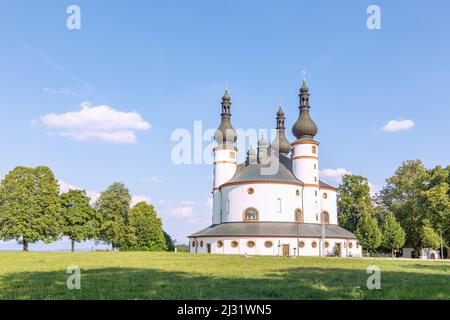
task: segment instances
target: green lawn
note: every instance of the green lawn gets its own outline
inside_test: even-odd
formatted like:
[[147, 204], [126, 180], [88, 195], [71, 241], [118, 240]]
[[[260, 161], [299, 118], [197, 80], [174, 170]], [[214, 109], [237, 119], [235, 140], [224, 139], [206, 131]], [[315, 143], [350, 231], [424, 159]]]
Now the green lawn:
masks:
[[[105, 252], [85, 253], [42, 253], [0, 252], [0, 299], [261, 299], [450, 299], [450, 262], [379, 259], [254, 257], [211, 255], [198, 255], [183, 253]], [[66, 268], [72, 265], [77, 265], [82, 269], [81, 290], [69, 290], [66, 286]], [[378, 265], [381, 269], [381, 290], [368, 290], [366, 286], [367, 274], [366, 270], [369, 265]]]

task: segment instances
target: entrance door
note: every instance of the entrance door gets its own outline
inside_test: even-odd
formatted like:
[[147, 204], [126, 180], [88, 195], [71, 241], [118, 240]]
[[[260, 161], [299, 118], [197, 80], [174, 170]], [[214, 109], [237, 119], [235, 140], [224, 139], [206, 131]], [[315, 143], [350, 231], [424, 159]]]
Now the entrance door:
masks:
[[211, 253], [211, 244], [207, 244], [207, 253]]
[[289, 256], [289, 250], [290, 246], [285, 244], [283, 244], [282, 249], [283, 256]]

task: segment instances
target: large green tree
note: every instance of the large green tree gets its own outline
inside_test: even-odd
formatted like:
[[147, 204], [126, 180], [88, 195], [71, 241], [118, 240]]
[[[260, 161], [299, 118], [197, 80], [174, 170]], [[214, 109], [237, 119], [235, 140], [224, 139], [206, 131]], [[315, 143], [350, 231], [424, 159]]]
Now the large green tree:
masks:
[[157, 213], [153, 205], [151, 205], [145, 202], [140, 202], [130, 209], [129, 216], [129, 224], [134, 233], [134, 242], [129, 249], [133, 250], [152, 251], [167, 251], [166, 239], [162, 227], [161, 219], [157, 217]]
[[95, 238], [98, 234], [100, 223], [100, 217], [97, 211], [90, 206], [90, 199], [84, 190], [69, 190], [68, 192], [61, 195], [62, 214], [64, 219], [64, 223], [62, 229], [62, 235], [69, 237], [71, 241], [71, 251], [74, 252], [75, 242], [83, 241]]
[[118, 249], [132, 242], [130, 238], [132, 233], [128, 225], [128, 214], [131, 201], [131, 196], [128, 190], [123, 183], [115, 182], [104, 191], [100, 195], [95, 204], [95, 206], [101, 217], [101, 224], [99, 232], [99, 239], [112, 245], [112, 249]]
[[378, 226], [377, 220], [369, 214], [365, 214], [359, 219], [355, 234], [361, 244], [362, 248], [370, 252], [371, 251], [377, 249], [381, 244], [381, 236], [382, 238], [381, 232]]
[[337, 199], [338, 221], [340, 226], [352, 232], [355, 232], [358, 222], [363, 215], [374, 215], [374, 210], [370, 193], [369, 183], [365, 177], [357, 175], [344, 175], [341, 183], [338, 188]]
[[406, 242], [413, 247], [418, 253], [422, 245], [422, 227], [425, 216], [423, 191], [424, 191], [429, 180], [429, 173], [419, 159], [412, 161], [407, 161], [402, 163], [393, 176], [387, 179], [387, 185], [381, 190], [379, 200], [385, 211], [392, 212], [396, 217], [402, 226], [406, 233]]
[[393, 214], [389, 214], [385, 217], [381, 232], [382, 234], [382, 238], [381, 245], [385, 248], [391, 250], [392, 257], [394, 257], [394, 250], [397, 250], [403, 247], [405, 240], [406, 235], [405, 232]]
[[47, 243], [57, 240], [61, 232], [62, 220], [60, 203], [59, 198], [59, 185], [51, 170], [47, 167], [41, 166], [34, 168], [22, 167], [20, 166], [15, 168], [5, 176], [0, 185], [0, 238], [3, 240], [12, 240], [14, 239], [23, 245], [23, 250], [28, 252], [28, 244], [40, 241]]

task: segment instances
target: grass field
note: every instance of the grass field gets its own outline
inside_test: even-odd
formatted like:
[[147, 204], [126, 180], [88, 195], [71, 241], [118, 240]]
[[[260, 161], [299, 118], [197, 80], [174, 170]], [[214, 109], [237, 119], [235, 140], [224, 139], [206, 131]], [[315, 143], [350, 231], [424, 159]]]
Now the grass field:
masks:
[[[83, 253], [42, 253], [0, 252], [0, 299], [450, 299], [450, 262], [379, 259], [308, 258], [222, 256], [218, 255], [197, 255], [181, 253], [105, 252]], [[82, 275], [80, 290], [68, 290], [66, 284], [67, 277], [66, 268], [72, 265], [80, 266]], [[378, 265], [381, 269], [381, 290], [368, 290], [366, 286], [368, 275], [366, 270], [369, 265]]]

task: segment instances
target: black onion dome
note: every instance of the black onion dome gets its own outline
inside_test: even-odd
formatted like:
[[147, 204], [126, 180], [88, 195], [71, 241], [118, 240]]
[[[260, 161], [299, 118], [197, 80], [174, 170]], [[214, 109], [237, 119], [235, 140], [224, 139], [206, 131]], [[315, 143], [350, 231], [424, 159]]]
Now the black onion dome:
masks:
[[216, 130], [214, 138], [216, 142], [220, 145], [232, 145], [236, 142], [237, 138], [236, 132], [231, 123], [231, 99], [226, 89], [222, 99], [222, 104], [221, 123], [218, 129]]
[[317, 134], [318, 130], [317, 126], [310, 116], [309, 95], [309, 89], [307, 85], [305, 80], [303, 80], [302, 88], [301, 86], [299, 96], [300, 100], [300, 112], [299, 116], [297, 120], [294, 124], [292, 128], [292, 132], [295, 137], [299, 140], [306, 140], [313, 139], [316, 134]]

